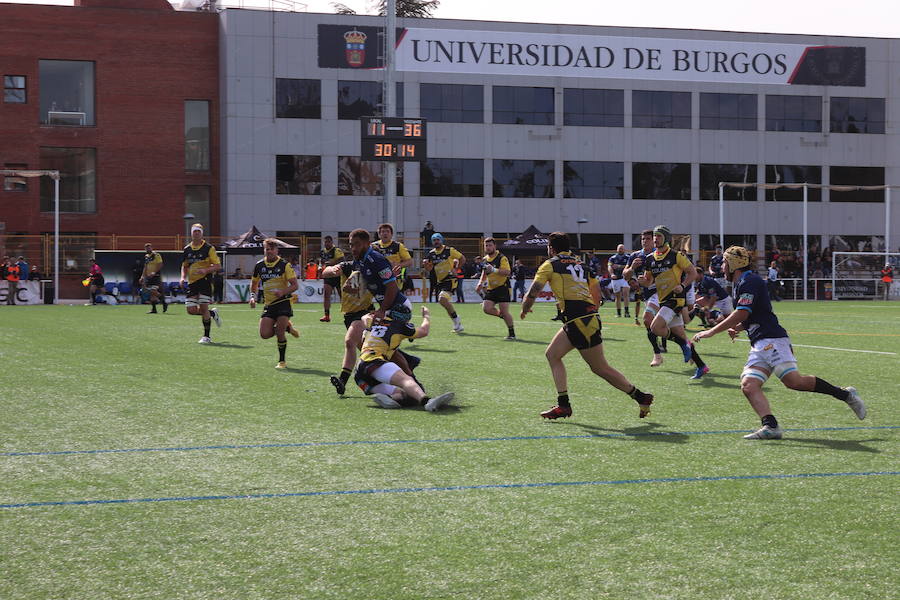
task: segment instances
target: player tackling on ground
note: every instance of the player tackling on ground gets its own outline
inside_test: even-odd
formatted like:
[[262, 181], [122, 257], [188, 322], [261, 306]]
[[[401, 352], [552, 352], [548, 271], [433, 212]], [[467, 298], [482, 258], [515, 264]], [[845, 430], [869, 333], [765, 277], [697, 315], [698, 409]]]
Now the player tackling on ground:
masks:
[[638, 417], [643, 418], [650, 414], [653, 395], [639, 390], [621, 373], [609, 365], [604, 356], [601, 333], [602, 326], [598, 312], [600, 297], [599, 284], [589, 268], [570, 252], [570, 241], [567, 233], [555, 232], [549, 235], [547, 251], [550, 258], [539, 267], [532, 285], [522, 304], [520, 318], [524, 319], [548, 282], [558, 302], [564, 324], [547, 347], [545, 355], [549, 363], [558, 396], [557, 405], [541, 413], [542, 418], [553, 419], [572, 416], [572, 411], [567, 390], [567, 374], [563, 359], [571, 350], [577, 349], [592, 371], [614, 387], [627, 394], [637, 402], [640, 408]]
[[728, 332], [732, 339], [738, 336], [740, 331], [747, 331], [751, 344], [749, 356], [741, 376], [741, 390], [761, 419], [762, 425], [758, 430], [745, 436], [744, 439], [779, 439], [783, 437], [783, 432], [772, 412], [762, 386], [771, 374], [775, 374], [785, 386], [793, 390], [815, 392], [830, 395], [847, 403], [860, 420], [866, 417], [866, 406], [854, 387], [839, 388], [815, 376], [800, 374], [788, 334], [780, 325], [773, 311], [766, 284], [750, 267], [750, 255], [744, 247], [731, 246], [724, 253], [724, 267], [726, 276], [732, 282], [737, 306], [733, 313], [711, 329], [697, 333], [692, 337], [695, 343], [724, 331]]
[[203, 239], [203, 228], [200, 223], [196, 223], [191, 226], [191, 243], [184, 247], [181, 274], [182, 285], [187, 282], [188, 288], [185, 304], [188, 314], [201, 316], [204, 330], [204, 334], [198, 342], [204, 344], [211, 344], [210, 331], [211, 319], [216, 322], [217, 327], [221, 327], [221, 319], [216, 309], [209, 309], [212, 292], [212, 274], [221, 269], [221, 264], [214, 247]]
[[262, 339], [268, 339], [276, 335], [279, 360], [275, 369], [286, 369], [285, 357], [287, 344], [285, 333], [288, 332], [295, 337], [299, 337], [299, 333], [292, 325], [290, 319], [293, 315], [291, 304], [291, 296], [298, 288], [297, 276], [290, 264], [278, 255], [278, 247], [275, 238], [268, 238], [263, 242], [265, 258], [256, 263], [251, 280], [249, 305], [255, 309], [258, 289], [262, 285], [265, 305], [259, 326], [259, 334]]

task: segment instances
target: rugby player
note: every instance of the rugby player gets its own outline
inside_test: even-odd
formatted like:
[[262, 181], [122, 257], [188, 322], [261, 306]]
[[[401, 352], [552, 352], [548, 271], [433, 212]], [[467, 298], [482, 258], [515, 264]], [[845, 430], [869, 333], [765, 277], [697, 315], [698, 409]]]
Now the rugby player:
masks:
[[263, 340], [276, 336], [279, 359], [275, 369], [286, 369], [285, 360], [287, 341], [284, 333], [288, 332], [295, 337], [299, 337], [299, 333], [293, 326], [290, 319], [293, 315], [291, 303], [291, 296], [298, 288], [297, 276], [290, 263], [278, 255], [277, 241], [273, 238], [268, 238], [263, 241], [265, 257], [255, 265], [251, 280], [249, 305], [251, 309], [255, 308], [261, 281], [264, 301], [264, 310], [261, 316], [259, 326], [259, 335]]
[[724, 259], [722, 246], [716, 243], [715, 248], [715, 254], [711, 257], [708, 269], [708, 273], [718, 284], [724, 288], [730, 287], [730, 286], [725, 275], [723, 265]]
[[643, 285], [648, 286], [655, 281], [660, 309], [651, 322], [651, 331], [656, 335], [676, 342], [681, 347], [685, 363], [693, 360], [696, 367], [695, 372], [691, 379], [701, 379], [709, 369], [686, 337], [681, 309], [685, 306], [687, 286], [691, 285], [697, 274], [694, 266], [684, 253], [671, 248], [671, 233], [665, 226], [659, 225], [653, 229], [655, 249], [653, 253], [648, 259], [641, 279]]
[[703, 275], [703, 271], [698, 266], [697, 271], [700, 278], [696, 285], [697, 291], [696, 306], [702, 311], [707, 313], [706, 323], [711, 326], [717, 324], [726, 317], [733, 311], [733, 303], [732, 298], [718, 282], [716, 279], [709, 275]]
[[608, 269], [611, 280], [610, 288], [615, 299], [616, 307], [617, 317], [622, 317], [621, 305], [624, 301], [625, 315], [626, 318], [630, 318], [629, 309], [629, 301], [630, 287], [627, 280], [623, 274], [625, 269], [628, 264], [629, 256], [625, 252], [625, 248], [623, 244], [619, 244], [615, 252], [608, 260]]
[[749, 355], [741, 376], [741, 390], [761, 420], [761, 427], [743, 438], [755, 440], [782, 439], [783, 431], [773, 414], [762, 387], [771, 374], [775, 374], [788, 389], [828, 394], [846, 403], [861, 421], [866, 417], [867, 408], [854, 387], [839, 388], [815, 376], [801, 374], [798, 370], [789, 336], [779, 323], [773, 311], [765, 281], [755, 273], [750, 264], [750, 254], [744, 247], [731, 246], [724, 253], [724, 267], [726, 276], [732, 283], [737, 304], [735, 311], [711, 329], [697, 333], [692, 337], [695, 343], [724, 331], [734, 340], [741, 331], [747, 331], [751, 345]]
[[522, 305], [520, 318], [524, 320], [547, 282], [559, 302], [563, 317], [564, 325], [549, 344], [545, 352], [557, 392], [557, 405], [539, 414], [544, 418], [553, 419], [572, 416], [572, 410], [567, 390], [567, 374], [563, 359], [571, 350], [577, 349], [592, 371], [617, 389], [627, 394], [639, 404], [639, 418], [648, 417], [653, 399], [652, 394], [642, 392], [629, 382], [625, 376], [607, 363], [603, 350], [601, 332], [602, 326], [598, 312], [600, 293], [598, 283], [591, 270], [576, 256], [571, 253], [569, 236], [565, 233], [556, 232], [549, 234], [547, 251], [550, 258], [539, 267], [531, 287]]
[[163, 261], [162, 257], [159, 253], [154, 251], [151, 244], [147, 243], [145, 247], [144, 267], [139, 282], [141, 286], [149, 291], [150, 295], [151, 309], [147, 314], [157, 314], [157, 304], [161, 301], [163, 309], [163, 313], [167, 312], [168, 306], [165, 299], [165, 292], [161, 276], [161, 270], [163, 265]]
[[323, 272], [324, 277], [339, 277], [342, 291], [341, 300], [341, 309], [344, 316], [344, 322], [346, 330], [344, 341], [344, 352], [341, 373], [337, 376], [331, 376], [330, 381], [339, 395], [343, 395], [348, 381], [356, 361], [357, 349], [361, 347], [363, 333], [365, 328], [361, 320], [364, 315], [374, 311], [374, 297], [367, 287], [354, 286], [352, 282], [353, 272], [353, 261], [344, 261], [337, 265], [327, 267]]
[[393, 225], [389, 223], [383, 223], [378, 226], [377, 232], [380, 239], [372, 242], [372, 247], [381, 254], [386, 257], [391, 264], [393, 272], [398, 281], [398, 286], [403, 290], [403, 274], [405, 269], [412, 266], [413, 262], [412, 257], [404, 244], [393, 240], [394, 230]]
[[[332, 236], [326, 235], [323, 239], [324, 246], [319, 255], [319, 266], [324, 269], [325, 267], [335, 265], [343, 259], [344, 253], [339, 247], [334, 246]], [[340, 283], [339, 278], [325, 278], [323, 274], [323, 304], [324, 316], [320, 318], [320, 322], [330, 322], [330, 310], [332, 293], [336, 290], [340, 299]]]
[[[663, 360], [661, 353], [665, 352], [665, 338], [661, 347], [657, 336], [651, 329], [651, 324], [659, 309], [659, 303], [655, 284], [651, 282], [647, 287], [641, 283], [648, 259], [654, 253], [654, 238], [652, 228], [641, 231], [641, 249], [632, 253], [629, 257], [629, 262], [623, 273], [625, 279], [637, 278], [641, 291], [640, 293], [646, 304], [643, 314], [643, 323], [647, 332], [647, 337], [652, 347], [654, 356], [650, 364], [651, 368], [662, 365]], [[637, 307], [635, 316], [637, 319]]]
[[512, 270], [507, 257], [499, 252], [493, 237], [484, 238], [485, 255], [483, 261], [484, 266], [475, 291], [480, 294], [484, 291], [482, 306], [483, 312], [489, 315], [501, 318], [507, 326], [508, 334], [505, 340], [510, 341], [516, 340], [513, 318], [509, 311], [509, 306], [511, 295], [510, 277]]
[[217, 327], [221, 327], [221, 319], [217, 310], [209, 308], [212, 292], [212, 274], [221, 269], [221, 263], [214, 247], [203, 239], [203, 229], [202, 224], [196, 223], [191, 226], [191, 242], [184, 247], [181, 269], [181, 282], [183, 287], [187, 286], [187, 291], [185, 304], [188, 315], [201, 315], [204, 332], [198, 343], [205, 344], [211, 344], [210, 332], [211, 319], [216, 322]]
[[434, 233], [431, 238], [432, 248], [428, 253], [423, 261], [423, 266], [426, 272], [434, 272], [436, 280], [436, 287], [439, 292], [438, 301], [453, 321], [453, 331], [457, 333], [464, 331], [460, 320], [451, 303], [452, 294], [457, 286], [456, 269], [461, 267], [465, 262], [465, 256], [454, 248], [444, 245], [444, 239], [441, 233]]

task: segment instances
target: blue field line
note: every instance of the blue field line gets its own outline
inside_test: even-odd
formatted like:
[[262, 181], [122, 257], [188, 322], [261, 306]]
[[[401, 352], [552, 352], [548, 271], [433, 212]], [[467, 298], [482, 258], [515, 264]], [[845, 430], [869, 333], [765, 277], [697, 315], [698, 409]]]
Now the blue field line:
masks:
[[473, 490], [514, 489], [581, 486], [700, 482], [794, 479], [810, 478], [900, 475], [900, 471], [871, 471], [861, 472], [740, 475], [607, 480], [560, 482], [517, 483], [418, 487], [312, 491], [308, 492], [257, 494], [190, 496], [147, 498], [36, 502], [0, 504], [0, 509], [117, 504], [172, 502], [187, 501], [273, 499], [324, 496], [460, 491]]
[[[456, 443], [572, 439], [645, 437], [652, 436], [722, 435], [727, 434], [741, 434], [753, 430], [713, 430], [711, 431], [658, 431], [627, 433], [599, 433], [576, 435], [547, 435], [459, 438], [416, 439], [396, 440], [354, 440], [287, 443], [246, 444], [145, 448], [45, 451], [23, 452], [1, 452], [0, 456], [7, 457], [82, 455], [120, 453], [169, 452], [182, 452], [212, 450], [291, 448], [360, 445], [384, 445], [430, 443]], [[788, 432], [857, 431], [862, 430], [891, 430], [900, 429], [900, 425], [877, 426], [829, 427], [784, 429]]]

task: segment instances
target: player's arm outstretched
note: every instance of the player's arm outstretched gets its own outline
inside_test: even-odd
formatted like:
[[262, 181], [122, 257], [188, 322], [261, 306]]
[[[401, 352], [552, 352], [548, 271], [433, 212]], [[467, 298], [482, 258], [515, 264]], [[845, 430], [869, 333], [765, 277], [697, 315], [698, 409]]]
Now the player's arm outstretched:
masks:
[[429, 333], [430, 329], [430, 311], [426, 306], [422, 306], [422, 320], [421, 324], [417, 327], [413, 338], [418, 339], [426, 337]]
[[710, 329], [699, 332], [693, 336], [692, 341], [696, 343], [705, 338], [710, 337], [727, 330], [733, 341], [740, 331], [744, 330], [743, 323], [749, 316], [749, 312], [742, 309], [734, 311], [724, 320]]
[[520, 316], [523, 321], [528, 313], [532, 312], [532, 308], [536, 300], [539, 296], [544, 287], [545, 283], [536, 279], [532, 283], [532, 284], [523, 301]]

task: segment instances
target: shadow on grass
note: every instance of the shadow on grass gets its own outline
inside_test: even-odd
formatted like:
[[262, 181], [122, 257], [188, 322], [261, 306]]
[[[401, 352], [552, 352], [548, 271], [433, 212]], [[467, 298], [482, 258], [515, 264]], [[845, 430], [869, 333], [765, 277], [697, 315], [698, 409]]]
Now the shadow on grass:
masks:
[[881, 442], [888, 441], [882, 438], [876, 438], [864, 440], [845, 440], [814, 438], [799, 438], [789, 437], [776, 443], [780, 446], [809, 446], [822, 448], [832, 450], [877, 453], [881, 453], [881, 450], [865, 445], [866, 442]]
[[657, 429], [663, 426], [652, 421], [639, 426], [617, 429], [605, 428], [574, 421], [565, 421], [560, 424], [578, 427], [595, 437], [607, 437], [611, 439], [620, 439], [653, 442], [662, 442], [676, 444], [681, 444], [689, 442], [689, 435], [679, 432], [673, 432]]
[[287, 367], [281, 371], [283, 371], [300, 374], [306, 374], [324, 376], [329, 376], [333, 374], [333, 373], [320, 370], [316, 369], [300, 368], [292, 367]]
[[[720, 376], [708, 373], [699, 380], [694, 380], [688, 379], [689, 383], [694, 387], [716, 387], [736, 390], [740, 390], [740, 382], [735, 380], [735, 378], [731, 376]], [[724, 383], [715, 380], [717, 379], [725, 379], [732, 382], [730, 383]]]
[[446, 349], [429, 347], [425, 346], [415, 345], [409, 345], [404, 347], [407, 352], [411, 354], [417, 354], [420, 352], [445, 353], [455, 353], [458, 351], [454, 349]]
[[213, 341], [210, 345], [217, 347], [230, 348], [243, 349], [247, 349], [252, 348], [255, 346], [248, 345], [234, 344], [226, 342], [219, 342]]

